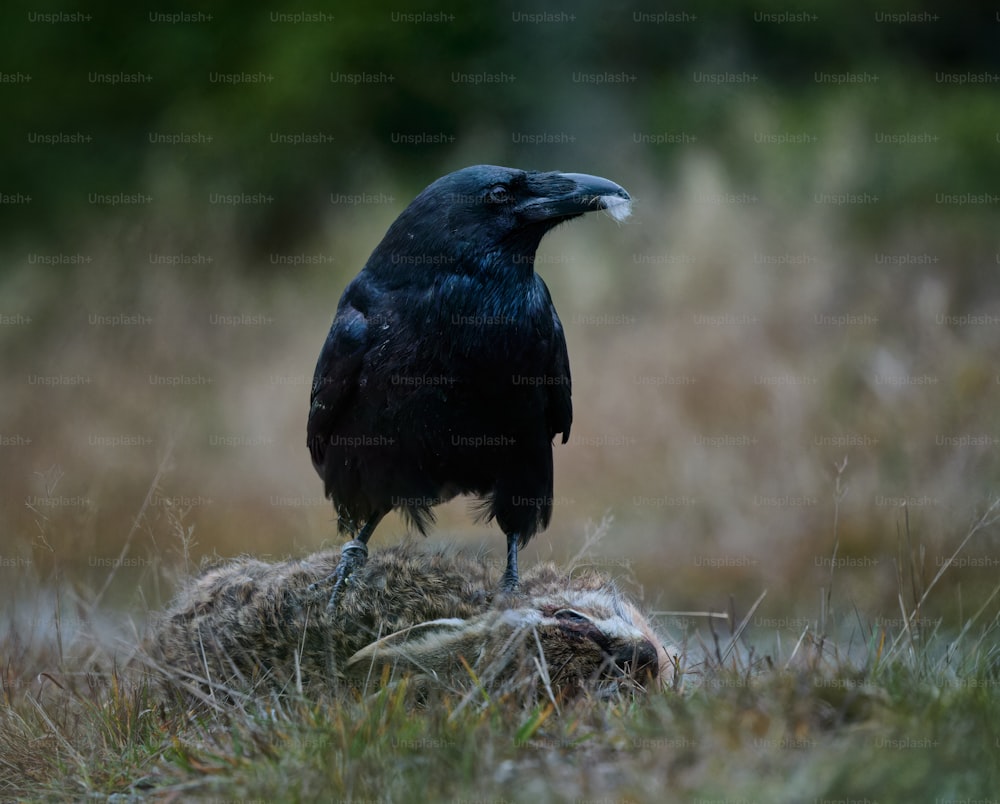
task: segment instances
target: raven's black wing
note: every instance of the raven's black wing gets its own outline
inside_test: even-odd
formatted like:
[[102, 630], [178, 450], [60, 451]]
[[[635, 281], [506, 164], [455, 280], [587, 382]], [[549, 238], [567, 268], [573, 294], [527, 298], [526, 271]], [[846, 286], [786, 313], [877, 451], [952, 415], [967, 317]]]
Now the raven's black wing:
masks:
[[311, 403], [307, 426], [307, 442], [314, 466], [322, 476], [325, 455], [335, 423], [357, 392], [363, 360], [370, 341], [369, 325], [365, 312], [367, 308], [364, 290], [364, 280], [360, 275], [345, 290], [317, 363], [312, 384]]
[[558, 433], [562, 433], [562, 443], [567, 443], [572, 422], [571, 379], [568, 352], [563, 328], [544, 281], [539, 278], [539, 282], [544, 290], [551, 311], [553, 330], [549, 365], [546, 372], [548, 381], [546, 385], [548, 392], [546, 416], [550, 439]]

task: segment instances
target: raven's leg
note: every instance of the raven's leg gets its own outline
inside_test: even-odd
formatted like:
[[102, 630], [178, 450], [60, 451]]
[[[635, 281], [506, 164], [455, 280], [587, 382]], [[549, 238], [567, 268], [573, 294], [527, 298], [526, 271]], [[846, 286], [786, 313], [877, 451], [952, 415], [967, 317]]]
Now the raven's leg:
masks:
[[332, 574], [323, 579], [310, 585], [311, 592], [333, 581], [333, 587], [327, 607], [328, 613], [333, 614], [345, 583], [352, 573], [365, 565], [368, 555], [367, 543], [379, 522], [384, 517], [384, 513], [376, 513], [369, 518], [356, 536], [345, 544], [342, 548], [340, 561]]
[[507, 567], [502, 577], [501, 590], [504, 592], [513, 592], [517, 590], [519, 584], [518, 565], [518, 550], [519, 536], [515, 533], [507, 534]]

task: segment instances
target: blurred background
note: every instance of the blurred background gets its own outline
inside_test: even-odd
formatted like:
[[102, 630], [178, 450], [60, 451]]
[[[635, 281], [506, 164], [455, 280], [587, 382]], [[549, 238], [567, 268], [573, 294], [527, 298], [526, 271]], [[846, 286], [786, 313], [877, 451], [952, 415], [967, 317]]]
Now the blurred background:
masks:
[[[276, 3], [266, 11], [223, 0], [204, 13], [8, 5], [2, 13], [0, 209], [0, 586], [6, 601], [42, 600], [57, 583], [68, 598], [141, 617], [168, 600], [176, 578], [207, 556], [297, 556], [341, 542], [304, 444], [312, 369], [343, 288], [411, 198], [441, 174], [476, 162], [600, 174], [624, 185], [635, 197], [634, 217], [619, 226], [606, 215], [576, 220], [545, 237], [537, 261], [565, 325], [574, 379], [575, 420], [569, 444], [557, 446], [553, 524], [524, 551], [522, 563], [573, 558], [606, 516], [614, 519], [583, 561], [614, 574], [654, 611], [746, 609], [767, 588], [755, 625], [794, 636], [819, 617], [826, 592], [842, 619], [899, 627], [900, 600], [919, 596], [996, 493], [1000, 479], [1000, 103], [1000, 16], [920, 2], [846, 6], [826, 0], [789, 14], [786, 3], [446, 5], [411, 10], [378, 0], [329, 10]], [[954, 628], [993, 591], [1000, 561], [996, 529], [983, 529], [942, 578], [924, 614]], [[500, 530], [473, 524], [464, 500], [441, 507], [434, 540], [483, 548], [503, 560]], [[381, 547], [407, 537], [401, 520], [387, 519], [373, 539]], [[686, 618], [664, 616], [665, 627], [684, 631]]]

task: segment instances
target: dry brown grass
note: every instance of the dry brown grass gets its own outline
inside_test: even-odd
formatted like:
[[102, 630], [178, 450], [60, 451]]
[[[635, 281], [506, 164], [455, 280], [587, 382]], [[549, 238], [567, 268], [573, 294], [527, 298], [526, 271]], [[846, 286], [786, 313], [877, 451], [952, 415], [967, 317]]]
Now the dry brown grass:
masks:
[[[720, 605], [731, 591], [747, 601], [766, 585], [776, 610], [811, 604], [829, 568], [835, 466], [848, 459], [840, 508], [840, 555], [861, 566], [844, 566], [841, 583], [860, 606], [891, 615], [901, 498], [909, 499], [911, 532], [932, 571], [948, 543], [996, 486], [997, 366], [988, 348], [990, 326], [939, 323], [941, 316], [973, 315], [995, 308], [995, 289], [982, 272], [982, 232], [969, 224], [964, 244], [944, 226], [890, 220], [876, 236], [851, 225], [848, 209], [822, 204], [799, 206], [761, 194], [756, 203], [726, 203], [740, 188], [708, 153], [694, 153], [676, 176], [614, 173], [637, 197], [635, 217], [624, 226], [598, 218], [561, 227], [545, 241], [538, 261], [566, 325], [573, 370], [576, 414], [570, 444], [556, 447], [556, 501], [552, 527], [528, 548], [525, 561], [571, 556], [587, 523], [612, 513], [617, 534], [594, 560], [634, 567], [640, 582], [675, 607]], [[193, 553], [299, 555], [335, 538], [331, 512], [305, 453], [304, 423], [312, 366], [342, 287], [397, 210], [376, 208], [345, 213], [301, 251], [331, 255], [333, 265], [288, 267], [263, 263], [254, 279], [239, 278], [227, 262], [236, 251], [221, 232], [192, 239], [150, 227], [113, 243], [97, 239], [80, 250], [100, 259], [101, 270], [69, 271], [57, 279], [30, 265], [8, 277], [35, 323], [8, 331], [4, 362], [16, 381], [0, 403], [6, 432], [31, 442], [0, 450], [6, 504], [0, 512], [8, 540], [3, 558], [31, 562], [43, 578], [57, 568], [86, 586], [118, 559], [151, 480], [168, 454], [161, 506], [147, 510], [124, 556], [140, 564], [117, 573], [133, 589], [157, 576], [145, 562], [159, 560], [151, 523], [179, 516], [193, 529]], [[463, 501], [439, 509], [441, 539], [497, 547], [497, 534], [472, 525]], [[213, 255], [213, 265], [150, 266], [148, 254], [184, 251]], [[990, 569], [967, 565], [952, 575], [967, 590], [990, 583]], [[91, 314], [144, 314], [147, 323], [123, 327], [91, 325]], [[923, 265], [885, 265], [880, 254], [926, 254], [939, 262]], [[404, 525], [389, 519], [375, 538], [383, 545], [400, 539]], [[231, 327], [217, 317], [264, 315], [266, 324]], [[83, 384], [51, 387], [29, 377], [83, 377]], [[993, 539], [971, 546], [975, 558], [993, 555]], [[948, 443], [964, 436], [986, 436], [987, 443]], [[830, 188], [821, 170], [809, 190]], [[179, 387], [152, 383], [158, 377], [181, 378]], [[803, 264], [768, 264], [789, 255]]]

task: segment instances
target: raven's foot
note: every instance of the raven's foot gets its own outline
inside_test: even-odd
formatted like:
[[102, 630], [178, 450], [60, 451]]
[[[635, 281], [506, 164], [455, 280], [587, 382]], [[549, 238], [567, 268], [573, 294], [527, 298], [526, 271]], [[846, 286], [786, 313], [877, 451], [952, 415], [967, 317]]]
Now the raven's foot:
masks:
[[501, 580], [501, 591], [504, 593], [512, 593], [516, 592], [519, 586], [518, 560], [518, 551], [519, 537], [515, 534], [508, 534], [507, 539], [507, 565]]
[[352, 573], [365, 565], [368, 555], [368, 549], [366, 543], [357, 539], [352, 539], [342, 547], [340, 560], [333, 573], [322, 580], [310, 585], [309, 591], [316, 591], [333, 581], [333, 588], [327, 606], [327, 612], [332, 615], [335, 611], [339, 598], [348, 579]]
[[502, 577], [501, 584], [501, 591], [504, 593], [513, 593], [517, 591], [519, 586], [519, 580], [516, 568], [512, 569], [508, 566]]

